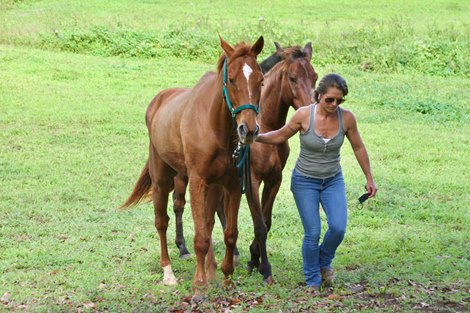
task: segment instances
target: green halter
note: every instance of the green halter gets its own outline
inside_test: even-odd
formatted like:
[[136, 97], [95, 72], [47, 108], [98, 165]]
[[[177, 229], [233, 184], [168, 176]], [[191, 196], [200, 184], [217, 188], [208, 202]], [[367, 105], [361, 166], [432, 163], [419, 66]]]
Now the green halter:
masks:
[[257, 106], [250, 104], [244, 104], [234, 109], [230, 101], [227, 88], [227, 58], [228, 60], [227, 56], [224, 61], [223, 68], [223, 94], [226, 101], [228, 107], [232, 115], [232, 119], [234, 119], [237, 113], [241, 112], [241, 111], [246, 109], [250, 109], [254, 110], [258, 115], [259, 111], [259, 105]]

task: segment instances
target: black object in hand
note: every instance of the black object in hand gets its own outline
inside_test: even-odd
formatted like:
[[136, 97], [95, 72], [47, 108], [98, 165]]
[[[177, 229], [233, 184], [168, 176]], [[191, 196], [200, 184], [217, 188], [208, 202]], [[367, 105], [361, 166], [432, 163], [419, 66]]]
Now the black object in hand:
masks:
[[358, 199], [360, 203], [361, 204], [365, 202], [369, 197], [370, 193], [366, 193], [364, 194], [358, 198]]

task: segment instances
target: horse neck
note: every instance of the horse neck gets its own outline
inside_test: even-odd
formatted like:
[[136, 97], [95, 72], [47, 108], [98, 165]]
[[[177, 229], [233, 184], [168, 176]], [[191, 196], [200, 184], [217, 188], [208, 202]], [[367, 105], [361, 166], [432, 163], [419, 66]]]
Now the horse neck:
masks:
[[269, 77], [264, 86], [261, 97], [260, 116], [259, 121], [263, 130], [273, 130], [281, 128], [285, 123], [290, 105], [283, 100], [282, 93], [282, 72], [278, 72], [274, 77]]
[[231, 114], [224, 99], [222, 91], [222, 75], [216, 75], [213, 84], [217, 87], [211, 87], [216, 89], [212, 89], [213, 97], [208, 96], [209, 99], [211, 99], [208, 110], [210, 127], [216, 132], [222, 144], [227, 144], [225, 143], [230, 142], [233, 134], [233, 125]]

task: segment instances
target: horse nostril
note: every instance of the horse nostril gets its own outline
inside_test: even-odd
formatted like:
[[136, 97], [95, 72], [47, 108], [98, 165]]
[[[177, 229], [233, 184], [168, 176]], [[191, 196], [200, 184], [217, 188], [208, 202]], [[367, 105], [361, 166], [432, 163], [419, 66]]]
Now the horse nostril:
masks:
[[239, 134], [244, 137], [245, 136], [247, 135], [248, 130], [245, 124], [241, 124], [240, 126], [239, 124], [238, 130]]
[[254, 133], [254, 137], [257, 137], [259, 135], [260, 129], [259, 125], [256, 125], [256, 127]]

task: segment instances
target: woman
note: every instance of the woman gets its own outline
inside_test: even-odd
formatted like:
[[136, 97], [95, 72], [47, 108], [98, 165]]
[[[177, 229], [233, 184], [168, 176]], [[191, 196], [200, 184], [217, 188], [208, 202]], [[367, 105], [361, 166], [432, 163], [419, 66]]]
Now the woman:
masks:
[[[320, 82], [314, 93], [315, 103], [297, 110], [289, 122], [283, 128], [258, 135], [257, 142], [272, 144], [278, 144], [287, 140], [300, 130], [301, 151], [292, 174], [291, 188], [300, 216], [304, 229], [304, 235], [302, 247], [303, 267], [307, 287], [311, 287], [313, 291], [319, 291], [321, 287], [329, 287], [334, 285], [335, 275], [331, 265], [337, 249], [344, 237], [347, 221], [347, 206], [345, 189], [340, 162], [340, 149], [344, 140], [344, 135], [348, 138], [360, 166], [366, 177], [366, 188], [370, 198], [375, 196], [377, 189], [371, 173], [368, 155], [357, 128], [356, 120], [352, 112], [339, 107], [348, 92], [346, 81], [340, 76], [336, 74], [328, 74]], [[319, 211], [320, 202], [328, 220], [328, 229], [320, 246], [321, 221]]]

